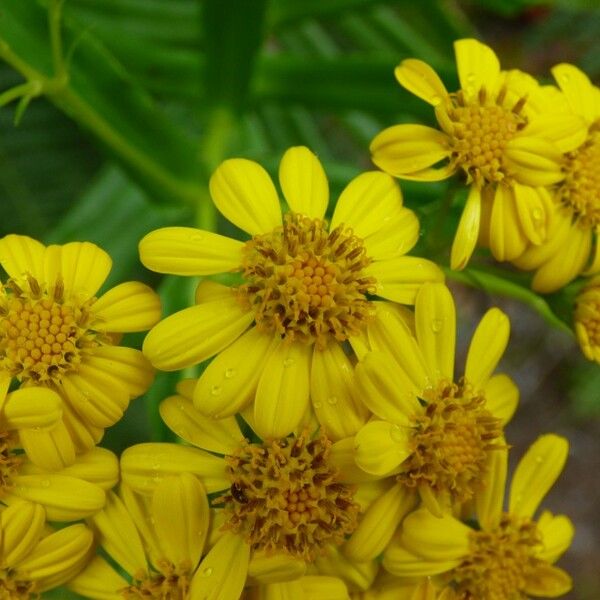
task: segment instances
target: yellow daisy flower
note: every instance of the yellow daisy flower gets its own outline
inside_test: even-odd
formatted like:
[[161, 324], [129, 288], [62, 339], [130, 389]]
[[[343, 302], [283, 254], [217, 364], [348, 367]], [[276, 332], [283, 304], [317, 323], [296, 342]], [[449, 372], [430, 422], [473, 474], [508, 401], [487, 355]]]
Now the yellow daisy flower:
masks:
[[177, 476], [167, 477], [157, 484], [151, 496], [137, 496], [125, 485], [121, 486], [120, 495], [110, 492], [105, 509], [92, 518], [91, 524], [96, 532], [97, 542], [113, 561], [121, 568], [118, 572], [103, 556], [97, 555], [82, 572], [69, 583], [69, 588], [88, 598], [101, 600], [112, 599], [227, 600], [238, 600], [245, 584], [248, 565], [248, 548], [238, 536], [226, 533], [213, 543], [210, 539], [210, 515], [206, 492], [197, 478], [185, 473]]
[[71, 443], [63, 443], [65, 436], [69, 442], [68, 434], [61, 420], [61, 398], [49, 389], [33, 387], [24, 388], [5, 394], [10, 378], [5, 374], [0, 376], [0, 502], [11, 505], [27, 500], [41, 505], [45, 510], [46, 517], [53, 521], [73, 521], [90, 516], [102, 508], [105, 502], [105, 491], [113, 487], [118, 480], [119, 472], [117, 457], [106, 449], [98, 448], [79, 456], [64, 456], [63, 449], [72, 449]]
[[313, 437], [304, 432], [275, 440], [252, 443], [245, 439], [234, 416], [216, 420], [205, 417], [194, 408], [192, 400], [194, 381], [186, 380], [178, 385], [178, 395], [166, 399], [160, 406], [161, 415], [169, 427], [195, 447], [178, 444], [155, 443], [141, 444], [126, 449], [121, 458], [122, 481], [137, 493], [149, 495], [165, 477], [179, 473], [190, 473], [200, 478], [208, 493], [217, 495], [212, 501], [220, 535], [235, 535], [248, 548], [249, 574], [254, 580], [267, 584], [297, 579], [310, 568], [310, 574], [328, 575], [345, 580], [352, 577], [337, 558], [337, 549], [344, 544], [346, 536], [355, 529], [359, 512], [375, 500], [386, 486], [378, 483], [356, 486], [338, 478], [338, 469], [329, 462], [330, 443], [325, 436]]
[[351, 391], [351, 363], [339, 345], [347, 340], [353, 345], [376, 312], [370, 293], [397, 302], [412, 304], [418, 287], [425, 281], [443, 281], [443, 272], [431, 261], [403, 255], [418, 241], [418, 221], [413, 212], [403, 207], [401, 192], [391, 177], [379, 172], [359, 174], [340, 194], [330, 225], [323, 219], [329, 202], [328, 182], [318, 158], [303, 146], [287, 150], [280, 164], [279, 180], [290, 211], [282, 215], [278, 195], [271, 178], [259, 164], [245, 159], [230, 159], [221, 164], [210, 180], [210, 191], [216, 207], [231, 222], [253, 237], [245, 243], [207, 231], [180, 227], [160, 229], [147, 235], [140, 243], [141, 261], [153, 271], [183, 275], [209, 275], [229, 271], [241, 271], [243, 283], [235, 288], [204, 281], [197, 290], [196, 304], [165, 319], [149, 332], [142, 350], [158, 369], [172, 371], [193, 365], [218, 354], [197, 382], [193, 401], [200, 412], [218, 418], [232, 415], [254, 402], [254, 423], [261, 438], [282, 438], [297, 427], [309, 409], [309, 397], [320, 421], [346, 435], [354, 433], [366, 418]]
[[93, 244], [76, 242], [48, 247], [27, 236], [9, 235], [0, 240], [0, 264], [9, 276], [0, 286], [0, 373], [7, 374], [23, 386], [51, 389], [62, 398], [62, 414], [65, 425], [78, 452], [89, 450], [101, 439], [104, 429], [119, 421], [130, 400], [145, 392], [153, 379], [153, 369], [139, 350], [117, 346], [121, 333], [147, 330], [160, 318], [160, 305], [158, 297], [149, 287], [137, 282], [127, 282], [110, 289], [99, 298], [95, 296], [108, 275], [112, 262], [108, 254]]
[[[492, 49], [474, 39], [461, 39], [454, 43], [460, 88], [457, 92], [449, 93], [435, 71], [424, 62], [416, 59], [405, 59], [395, 70], [396, 78], [403, 87], [433, 106], [440, 130], [421, 125], [404, 124], [391, 127], [378, 134], [371, 143], [372, 159], [377, 166], [394, 176], [410, 180], [431, 181], [444, 179], [459, 171], [463, 171], [470, 189], [451, 251], [451, 268], [462, 269], [468, 263], [480, 234], [484, 235], [495, 258], [500, 261], [516, 259], [530, 244], [538, 245], [545, 240], [547, 219], [544, 187], [561, 181], [564, 177], [561, 167], [561, 153], [575, 149], [585, 139], [585, 129], [580, 119], [562, 110], [562, 105], [547, 102], [547, 96], [533, 78], [519, 71], [501, 71], [498, 59]], [[488, 223], [489, 231], [480, 231], [482, 222]]]
[[75, 524], [53, 532], [46, 527], [44, 510], [40, 505], [25, 501], [20, 501], [8, 507], [0, 507], [0, 538], [2, 542], [0, 549], [0, 597], [12, 600], [27, 600], [37, 598], [43, 592], [62, 585], [78, 573], [88, 560], [93, 541], [93, 533], [82, 524]]
[[600, 157], [600, 88], [594, 86], [582, 71], [570, 64], [559, 64], [551, 70], [571, 111], [585, 122], [585, 138], [576, 146], [563, 154], [562, 167], [564, 177], [553, 189], [547, 241], [538, 247], [530, 248], [514, 262], [519, 268], [536, 271], [532, 284], [534, 290], [546, 293], [559, 289], [584, 272], [591, 274], [600, 271], [600, 177], [599, 173]]
[[518, 389], [505, 374], [492, 375], [507, 345], [509, 334], [509, 320], [500, 310], [493, 308], [486, 313], [475, 331], [467, 356], [465, 375], [456, 379], [454, 373], [456, 324], [455, 309], [451, 294], [443, 284], [425, 284], [417, 295], [414, 317], [414, 333], [406, 316], [395, 310], [380, 311], [368, 331], [373, 351], [365, 355], [356, 368], [357, 387], [363, 400], [376, 417], [359, 430], [352, 444], [349, 439], [336, 442], [333, 451], [335, 461], [346, 464], [350, 453], [362, 471], [390, 482], [391, 486], [367, 511], [359, 527], [345, 547], [346, 555], [358, 561], [374, 558], [384, 549], [402, 519], [414, 506], [419, 496], [427, 509], [438, 517], [456, 504], [470, 500], [481, 486], [492, 456], [503, 446], [502, 427], [512, 416], [518, 402]]
[[493, 466], [489, 473], [487, 486], [477, 494], [475, 505], [479, 528], [474, 528], [447, 514], [439, 519], [423, 508], [415, 511], [404, 520], [401, 536], [394, 540], [385, 553], [383, 564], [386, 569], [399, 576], [437, 575], [452, 591], [447, 593], [448, 600], [464, 600], [472, 598], [483, 600], [536, 597], [556, 597], [568, 592], [572, 585], [570, 577], [561, 569], [553, 565], [570, 545], [574, 531], [570, 520], [564, 516], [555, 516], [545, 510], [536, 522], [533, 518], [540, 503], [556, 480], [563, 468], [568, 452], [568, 442], [560, 436], [546, 435], [540, 437], [530, 448], [517, 466], [510, 489], [508, 511], [503, 512], [507, 461], [507, 450], [502, 450], [494, 454]]
[[600, 276], [596, 276], [589, 281], [578, 294], [575, 301], [574, 322], [575, 333], [582, 351], [586, 358], [600, 364]]

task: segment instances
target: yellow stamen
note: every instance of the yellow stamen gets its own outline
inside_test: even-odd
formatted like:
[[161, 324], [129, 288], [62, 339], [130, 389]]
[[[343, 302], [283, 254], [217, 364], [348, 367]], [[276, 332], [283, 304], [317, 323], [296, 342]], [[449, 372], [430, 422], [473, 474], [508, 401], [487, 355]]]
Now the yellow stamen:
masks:
[[325, 221], [288, 212], [284, 219], [284, 225], [267, 234], [254, 236], [245, 246], [243, 272], [246, 282], [238, 290], [240, 302], [254, 310], [257, 327], [266, 331], [273, 331], [289, 341], [295, 340], [310, 344], [315, 342], [322, 348], [331, 337], [341, 342], [358, 333], [374, 313], [374, 309], [366, 294], [375, 292], [375, 279], [364, 275], [363, 270], [370, 262], [361, 239], [353, 235], [350, 229], [340, 226], [328, 234]]
[[189, 591], [191, 564], [183, 564], [176, 567], [169, 561], [165, 559], [157, 560], [157, 567], [161, 572], [148, 574], [141, 572], [136, 574], [131, 585], [118, 592], [127, 600], [187, 600]]
[[25, 580], [17, 579], [16, 574], [9, 569], [4, 569], [0, 568], [0, 598], [3, 600], [26, 600], [39, 597], [35, 593], [35, 582]]
[[578, 295], [575, 302], [575, 311], [574, 315], [575, 329], [579, 342], [586, 357], [591, 360], [597, 360], [598, 352], [600, 348], [600, 277], [594, 277], [587, 284]]

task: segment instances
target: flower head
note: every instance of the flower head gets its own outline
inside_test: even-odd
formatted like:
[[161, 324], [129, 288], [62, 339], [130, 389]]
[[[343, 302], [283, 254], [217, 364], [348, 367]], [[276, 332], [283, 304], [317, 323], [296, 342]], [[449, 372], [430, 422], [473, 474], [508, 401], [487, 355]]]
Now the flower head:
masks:
[[478, 492], [475, 503], [478, 528], [474, 528], [449, 515], [437, 518], [424, 509], [419, 509], [408, 516], [403, 523], [401, 535], [394, 540], [385, 553], [383, 565], [393, 574], [404, 576], [437, 575], [439, 580], [447, 585], [448, 593], [443, 597], [453, 600], [476, 598], [483, 600], [525, 599], [530, 596], [555, 597], [567, 593], [571, 588], [571, 579], [564, 571], [552, 565], [570, 545], [573, 535], [573, 526], [567, 517], [553, 515], [545, 510], [536, 522], [534, 515], [540, 503], [562, 470], [569, 449], [566, 439], [553, 435], [544, 435], [536, 441], [521, 460], [515, 472], [510, 489], [508, 510], [502, 511], [507, 465], [507, 450], [496, 452], [486, 487]]
[[160, 305], [157, 295], [145, 285], [133, 281], [118, 285], [97, 298], [96, 294], [108, 275], [112, 261], [105, 252], [93, 244], [76, 242], [48, 247], [27, 236], [9, 235], [0, 240], [0, 264], [8, 274], [8, 279], [0, 285], [0, 373], [13, 379], [23, 386], [51, 389], [61, 397], [63, 420], [77, 450], [88, 451], [102, 436], [103, 430], [119, 420], [131, 399], [143, 393], [150, 386], [154, 371], [139, 351], [116, 345], [123, 332], [142, 331], [153, 325], [160, 317]]
[[519, 257], [529, 244], [538, 245], [546, 238], [547, 213], [543, 187], [554, 184], [565, 178], [561, 168], [561, 152], [569, 152], [578, 146], [586, 136], [582, 120], [567, 112], [561, 102], [548, 101], [547, 95], [532, 77], [518, 71], [502, 71], [497, 57], [489, 47], [473, 39], [463, 39], [454, 43], [460, 86], [458, 91], [450, 93], [430, 65], [416, 59], [407, 59], [396, 68], [395, 75], [402, 86], [433, 106], [440, 130], [418, 125], [396, 125], [378, 134], [371, 143], [372, 160], [385, 171], [397, 177], [425, 181], [442, 180], [457, 172], [463, 172], [470, 189], [452, 248], [451, 265], [453, 269], [462, 269], [467, 263], [481, 234], [497, 260], [509, 260]]
[[148, 234], [140, 243], [141, 261], [152, 270], [184, 275], [209, 275], [226, 271], [240, 271], [242, 283], [232, 288], [206, 280], [198, 286], [195, 306], [176, 313], [158, 324], [147, 336], [143, 350], [155, 367], [165, 370], [181, 369], [217, 355], [198, 381], [194, 394], [195, 406], [206, 415], [221, 418], [245, 409], [254, 399], [254, 424], [262, 439], [286, 437], [310, 413], [309, 402], [328, 433], [336, 437], [353, 434], [368, 417], [352, 394], [350, 381], [351, 363], [339, 345], [344, 342], [358, 344], [368, 322], [374, 318], [373, 293], [395, 302], [412, 303], [418, 288], [425, 281], [443, 281], [442, 271], [430, 261], [403, 255], [416, 244], [419, 224], [413, 212], [403, 207], [401, 192], [390, 176], [375, 172], [360, 174], [343, 190], [329, 224], [324, 218], [329, 200], [328, 183], [320, 162], [306, 147], [289, 148], [280, 163], [279, 180], [290, 211], [282, 215], [279, 199], [271, 178], [259, 164], [243, 159], [225, 160], [209, 181], [214, 204], [225, 217], [252, 237], [244, 242], [192, 228], [164, 228]]
[[578, 294], [575, 301], [574, 322], [575, 332], [580, 346], [585, 356], [590, 360], [600, 363], [600, 277], [596, 276], [589, 281]]

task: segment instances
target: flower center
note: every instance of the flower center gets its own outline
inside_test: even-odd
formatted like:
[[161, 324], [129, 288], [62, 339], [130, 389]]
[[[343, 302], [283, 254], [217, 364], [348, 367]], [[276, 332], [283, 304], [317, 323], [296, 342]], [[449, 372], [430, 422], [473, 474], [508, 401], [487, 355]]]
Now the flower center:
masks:
[[93, 299], [80, 305], [64, 299], [63, 286], [59, 281], [52, 291], [43, 289], [34, 277], [28, 277], [26, 281], [18, 283], [12, 279], [7, 282], [0, 292], [0, 369], [7, 371], [22, 381], [46, 382], [50, 380], [58, 380], [63, 373], [74, 368], [80, 362], [82, 349], [97, 345], [95, 332], [88, 330], [90, 320], [89, 309]]
[[457, 600], [479, 599], [484, 600], [519, 600], [527, 598], [524, 591], [528, 578], [533, 574], [542, 561], [535, 557], [541, 543], [537, 527], [532, 521], [504, 514], [498, 526], [491, 531], [473, 531], [470, 535], [470, 553], [460, 566], [453, 570], [450, 575], [455, 583]]
[[485, 472], [488, 452], [502, 447], [494, 443], [501, 434], [501, 423], [485, 407], [485, 397], [480, 393], [476, 393], [468, 383], [462, 380], [458, 384], [443, 382], [435, 389], [427, 390], [424, 395], [426, 406], [424, 413], [413, 418], [413, 432], [409, 443], [412, 453], [403, 464], [403, 470], [397, 477], [399, 482], [409, 487], [429, 487], [436, 495], [449, 496], [452, 501], [463, 502], [471, 498], [482, 483], [482, 476]]
[[503, 87], [495, 98], [491, 98], [482, 86], [478, 95], [467, 101], [462, 91], [450, 95], [441, 123], [442, 127], [450, 135], [451, 162], [465, 171], [468, 181], [493, 183], [511, 177], [504, 160], [504, 154], [507, 143], [527, 124], [527, 119], [520, 114], [525, 103], [525, 98], [521, 99], [511, 108], [504, 106], [507, 90]]
[[586, 228], [597, 228], [600, 224], [600, 122], [597, 122], [590, 130], [587, 140], [577, 149], [566, 154], [563, 168], [565, 172], [565, 178], [558, 189], [558, 199], [566, 206], [570, 208], [580, 224]]
[[587, 344], [593, 348], [600, 348], [600, 278], [593, 278], [576, 298], [575, 318], [576, 328], [583, 327], [587, 337]]
[[10, 569], [0, 569], [0, 598], [3, 600], [28, 600], [34, 595], [35, 589], [35, 582], [27, 580], [20, 580], [16, 578], [16, 574]]
[[261, 445], [248, 443], [227, 459], [229, 476], [232, 482], [230, 491], [219, 499], [230, 515], [225, 527], [244, 535], [253, 548], [280, 551], [309, 560], [314, 560], [328, 543], [340, 544], [356, 527], [359, 505], [353, 502], [354, 489], [337, 481], [337, 471], [327, 463], [331, 442], [324, 437], [309, 441], [305, 433], [298, 437], [280, 439]]
[[14, 477], [18, 474], [19, 467], [23, 461], [21, 457], [13, 452], [14, 442], [13, 436], [8, 432], [4, 431], [0, 431], [0, 499], [8, 490], [12, 489]]
[[189, 564], [183, 564], [176, 568], [169, 560], [162, 559], [157, 562], [157, 567], [161, 572], [148, 574], [141, 572], [136, 575], [133, 580], [132, 585], [118, 591], [125, 600], [149, 600], [153, 599], [160, 600], [187, 600], [190, 584], [190, 574], [191, 568]]
[[263, 330], [277, 332], [282, 338], [316, 344], [323, 348], [331, 336], [340, 342], [359, 332], [374, 313], [374, 309], [366, 294], [375, 292], [375, 279], [364, 275], [364, 269], [370, 262], [361, 239], [353, 235], [350, 229], [341, 225], [328, 233], [325, 221], [288, 212], [284, 218], [284, 224], [270, 233], [254, 236], [245, 246], [243, 272], [246, 282], [237, 289], [240, 301], [254, 310], [257, 327]]

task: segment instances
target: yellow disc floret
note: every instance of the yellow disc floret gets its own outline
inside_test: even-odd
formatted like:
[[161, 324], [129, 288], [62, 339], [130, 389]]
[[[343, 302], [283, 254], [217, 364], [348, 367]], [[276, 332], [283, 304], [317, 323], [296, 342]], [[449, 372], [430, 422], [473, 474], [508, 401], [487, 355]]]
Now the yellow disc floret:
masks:
[[185, 563], [176, 568], [169, 560], [163, 559], [156, 561], [159, 572], [145, 573], [141, 572], [136, 575], [131, 585], [121, 590], [120, 593], [125, 600], [187, 600], [190, 584], [191, 565]]
[[19, 467], [23, 461], [22, 457], [15, 453], [13, 449], [16, 441], [10, 433], [5, 431], [0, 431], [0, 498], [14, 486], [14, 478], [18, 473]]
[[484, 395], [475, 392], [467, 382], [462, 380], [458, 383], [440, 383], [436, 389], [427, 390], [424, 395], [426, 406], [424, 413], [413, 418], [412, 434], [409, 442], [411, 454], [402, 464], [402, 472], [397, 476], [400, 483], [410, 487], [428, 487], [437, 495], [449, 495], [451, 500], [461, 502], [467, 501], [482, 484], [482, 477], [485, 472], [488, 452], [500, 447], [496, 443], [501, 435], [501, 423], [485, 407]]
[[35, 582], [27, 580], [15, 579], [14, 576], [10, 569], [4, 569], [0, 568], [0, 598], [3, 600], [28, 600], [31, 598], [36, 598], [40, 596], [35, 593]]
[[243, 274], [246, 282], [237, 289], [240, 300], [254, 311], [257, 325], [262, 330], [275, 332], [285, 339], [317, 344], [323, 347], [330, 337], [342, 342], [359, 331], [374, 314], [374, 309], [366, 294], [375, 292], [375, 280], [362, 272], [370, 262], [361, 239], [355, 236], [350, 229], [340, 226], [328, 233], [325, 221], [288, 212], [285, 216], [283, 226], [268, 234], [256, 235], [245, 244]]
[[354, 489], [337, 481], [337, 471], [327, 463], [331, 443], [324, 437], [310, 441], [306, 435], [276, 440], [263, 445], [246, 444], [228, 458], [228, 473], [232, 483], [229, 493], [221, 497], [230, 518], [224, 527], [243, 534], [253, 548], [284, 552], [308, 560], [314, 560], [328, 543], [338, 544], [355, 529], [359, 506], [353, 502]]

